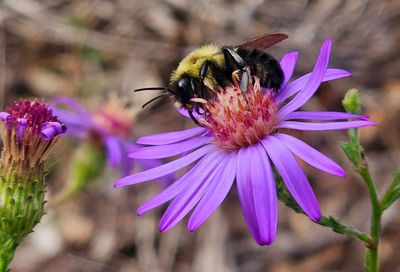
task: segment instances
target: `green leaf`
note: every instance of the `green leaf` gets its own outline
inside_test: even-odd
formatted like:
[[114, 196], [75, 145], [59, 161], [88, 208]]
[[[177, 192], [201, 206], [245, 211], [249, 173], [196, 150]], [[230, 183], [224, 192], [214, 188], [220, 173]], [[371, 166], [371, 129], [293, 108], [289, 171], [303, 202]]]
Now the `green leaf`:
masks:
[[381, 210], [383, 211], [390, 207], [396, 200], [400, 198], [400, 186], [398, 186], [386, 194], [384, 199], [382, 202], [381, 206]]
[[381, 210], [382, 212], [391, 206], [396, 200], [400, 198], [400, 168], [395, 171], [394, 177], [392, 181], [390, 186], [384, 196], [381, 202]]
[[341, 144], [342, 149], [348, 158], [353, 164], [353, 165], [357, 167], [360, 165], [361, 159], [361, 146], [357, 143], [359, 142], [355, 142], [349, 141], [351, 142], [346, 142]]

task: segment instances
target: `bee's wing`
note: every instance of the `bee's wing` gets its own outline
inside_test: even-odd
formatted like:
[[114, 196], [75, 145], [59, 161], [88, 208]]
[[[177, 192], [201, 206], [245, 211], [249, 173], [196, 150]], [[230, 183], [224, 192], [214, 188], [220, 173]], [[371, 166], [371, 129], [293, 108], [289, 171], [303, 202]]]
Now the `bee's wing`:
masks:
[[281, 33], [276, 33], [272, 34], [266, 34], [249, 41], [243, 44], [237, 46], [235, 47], [244, 48], [253, 48], [264, 49], [269, 47], [279, 42], [288, 38], [288, 35]]

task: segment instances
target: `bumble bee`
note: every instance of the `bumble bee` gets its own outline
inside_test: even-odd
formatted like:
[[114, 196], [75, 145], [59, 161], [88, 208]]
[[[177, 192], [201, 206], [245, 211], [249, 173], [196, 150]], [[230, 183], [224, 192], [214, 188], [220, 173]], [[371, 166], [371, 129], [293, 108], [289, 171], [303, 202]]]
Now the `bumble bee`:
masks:
[[277, 33], [275, 34], [267, 34], [240, 45], [236, 46], [225, 46], [221, 47], [211, 44], [202, 46], [188, 54], [179, 64], [176, 70], [172, 73], [170, 83], [168, 87], [154, 87], [137, 89], [134, 91], [155, 90], [165, 90], [162, 94], [148, 101], [143, 107], [155, 100], [165, 95], [170, 94], [175, 100], [179, 107], [185, 108], [195, 123], [199, 124], [193, 114], [194, 109], [198, 113], [203, 107], [202, 105], [214, 96], [214, 93], [218, 86], [223, 87], [234, 82], [240, 82], [241, 89], [245, 91], [251, 79], [250, 75], [254, 75], [260, 78], [260, 82], [262, 86], [278, 91], [284, 79], [284, 74], [278, 61], [272, 56], [262, 50], [288, 38], [286, 34]]

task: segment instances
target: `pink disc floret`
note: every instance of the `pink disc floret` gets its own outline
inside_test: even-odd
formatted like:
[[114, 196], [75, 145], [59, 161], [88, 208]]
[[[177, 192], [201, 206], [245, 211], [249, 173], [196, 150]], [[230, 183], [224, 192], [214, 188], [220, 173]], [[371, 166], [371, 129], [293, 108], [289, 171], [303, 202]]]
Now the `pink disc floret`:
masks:
[[199, 120], [202, 125], [214, 136], [214, 140], [222, 147], [230, 150], [248, 146], [257, 143], [267, 135], [272, 133], [277, 120], [276, 116], [277, 108], [272, 91], [261, 88], [259, 80], [256, 76], [253, 84], [249, 85], [246, 91], [241, 90], [240, 84], [233, 84], [217, 90], [215, 99], [205, 105], [207, 113], [204, 117]]

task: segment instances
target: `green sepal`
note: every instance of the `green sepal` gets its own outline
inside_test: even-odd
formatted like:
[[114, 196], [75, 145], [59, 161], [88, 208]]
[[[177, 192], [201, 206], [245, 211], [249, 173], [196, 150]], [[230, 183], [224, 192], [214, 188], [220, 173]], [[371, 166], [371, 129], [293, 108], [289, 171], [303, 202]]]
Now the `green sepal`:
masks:
[[[0, 249], [0, 271], [6, 271], [8, 264], [12, 259], [16, 248], [28, 234], [32, 232], [34, 227], [40, 220], [44, 214], [45, 176], [42, 165], [35, 168], [22, 173], [14, 171], [5, 176], [0, 174], [0, 244], [2, 245]], [[1, 168], [0, 173], [5, 173]]]

